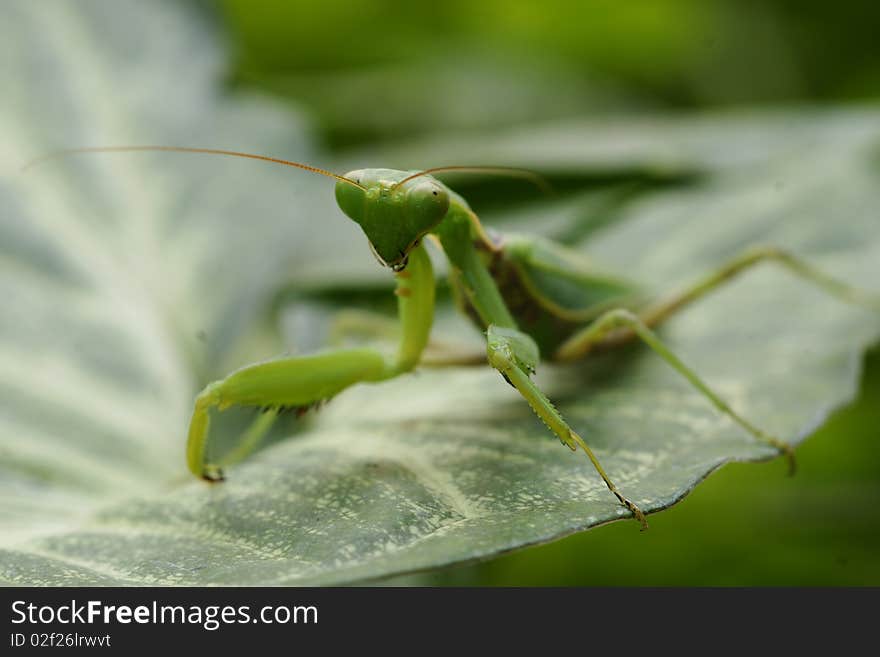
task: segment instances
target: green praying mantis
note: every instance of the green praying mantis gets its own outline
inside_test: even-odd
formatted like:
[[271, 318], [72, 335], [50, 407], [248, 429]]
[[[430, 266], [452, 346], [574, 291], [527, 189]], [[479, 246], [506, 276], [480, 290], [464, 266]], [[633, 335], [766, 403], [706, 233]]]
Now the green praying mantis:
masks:
[[[457, 307], [485, 333], [485, 359], [523, 398], [554, 435], [573, 451], [582, 449], [612, 494], [647, 529], [644, 512], [618, 489], [582, 436], [569, 424], [532, 379], [541, 359], [564, 363], [581, 360], [593, 352], [641, 340], [695, 388], [711, 404], [759, 442], [773, 447], [788, 458], [790, 470], [795, 469], [792, 445], [761, 430], [739, 414], [662, 342], [653, 329], [677, 312], [759, 263], [773, 262], [841, 300], [880, 312], [880, 298], [835, 279], [786, 251], [764, 245], [750, 248], [682, 289], [660, 296], [646, 296], [640, 285], [595, 266], [577, 252], [543, 238], [524, 235], [491, 236], [465, 200], [433, 175], [451, 171], [497, 173], [526, 177], [543, 184], [538, 175], [515, 168], [450, 166], [423, 170], [359, 169], [340, 175], [301, 163], [235, 151], [167, 146], [126, 146], [68, 150], [57, 153], [156, 150], [244, 157], [293, 167], [335, 179], [335, 198], [342, 212], [361, 227], [377, 260], [392, 271], [396, 281], [399, 345], [393, 357], [371, 347], [343, 348], [248, 365], [205, 387], [196, 397], [188, 433], [186, 460], [191, 473], [210, 482], [223, 480], [223, 467], [252, 453], [279, 413], [294, 409], [300, 415], [358, 383], [385, 381], [416, 369], [430, 341], [435, 305], [435, 276], [424, 241], [434, 240], [448, 259], [450, 284]], [[234, 406], [257, 407], [264, 411], [242, 436], [233, 457], [218, 461], [211, 457], [210, 412]]]

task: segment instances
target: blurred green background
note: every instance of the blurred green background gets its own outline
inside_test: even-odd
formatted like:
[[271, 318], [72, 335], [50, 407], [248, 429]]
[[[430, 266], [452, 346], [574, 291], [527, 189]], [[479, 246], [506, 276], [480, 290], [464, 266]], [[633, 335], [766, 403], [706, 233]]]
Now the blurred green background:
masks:
[[653, 0], [628, 3], [610, 0], [522, 2], [516, 0], [448, 1], [440, 3], [408, 3], [385, 0], [357, 3], [335, 0], [310, 3], [279, 0], [223, 0], [223, 12], [234, 42], [233, 82], [259, 86], [307, 107], [330, 145], [341, 148], [358, 143], [452, 129], [494, 128], [563, 116], [663, 108], [690, 109], [736, 104], [826, 102], [877, 97], [880, 86], [880, 40], [876, 39], [880, 15], [875, 1], [853, 0], [830, 4], [813, 0]]
[[[322, 145], [340, 154], [420, 137], [490, 131], [566, 117], [648, 112], [690, 112], [734, 106], [869, 102], [880, 96], [880, 14], [874, 1], [833, 2], [785, 0], [661, 0], [627, 3], [612, 0], [521, 2], [494, 0], [429, 3], [323, 1], [318, 3], [224, 0], [221, 13], [233, 44], [228, 81], [232, 88], [260, 89], [285, 99], [309, 116]], [[839, 413], [799, 450], [800, 473], [789, 479], [782, 462], [726, 466], [675, 508], [651, 518], [651, 531], [641, 535], [631, 523], [619, 523], [479, 564], [390, 580], [392, 584], [477, 585], [879, 585], [880, 576], [880, 350], [868, 357], [860, 401]]]

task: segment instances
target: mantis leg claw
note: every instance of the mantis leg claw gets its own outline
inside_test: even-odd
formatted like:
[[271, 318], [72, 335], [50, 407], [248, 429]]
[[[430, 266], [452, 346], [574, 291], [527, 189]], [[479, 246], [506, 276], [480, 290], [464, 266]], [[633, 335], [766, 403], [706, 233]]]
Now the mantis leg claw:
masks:
[[619, 493], [616, 489], [612, 489], [612, 491], [623, 506], [624, 506], [630, 511], [631, 511], [634, 517], [641, 525], [640, 531], [646, 531], [648, 528], [648, 523], [644, 514], [639, 507]]
[[210, 465], [206, 465], [201, 474], [201, 478], [206, 481], [212, 483], [218, 483], [225, 480], [225, 476], [222, 469], [218, 466]]

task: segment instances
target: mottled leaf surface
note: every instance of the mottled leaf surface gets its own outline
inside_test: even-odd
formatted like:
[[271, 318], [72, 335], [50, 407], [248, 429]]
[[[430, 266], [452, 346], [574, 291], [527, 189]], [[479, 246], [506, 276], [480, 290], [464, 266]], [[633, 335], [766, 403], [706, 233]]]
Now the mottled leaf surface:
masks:
[[[8, 584], [341, 584], [480, 558], [626, 517], [583, 456], [560, 447], [513, 390], [488, 368], [419, 371], [394, 381], [347, 390], [295, 433], [230, 471], [227, 483], [212, 486], [190, 479], [183, 465], [183, 442], [193, 395], [202, 384], [253, 355], [268, 356], [284, 348], [267, 337], [267, 308], [280, 284], [336, 287], [384, 280], [357, 232], [333, 206], [330, 182], [280, 168], [228, 160], [151, 154], [78, 157], [44, 163], [23, 175], [18, 168], [31, 157], [57, 148], [124, 143], [172, 143], [242, 149], [322, 163], [301, 120], [264, 99], [222, 93], [223, 39], [199, 14], [168, 2], [19, 2], [0, 7], [0, 121], [4, 134], [0, 170], [0, 580]], [[515, 133], [422, 142], [359, 155], [356, 164], [399, 167], [479, 161], [534, 167], [551, 175], [620, 178], [652, 172], [690, 180], [629, 198], [600, 229], [579, 231], [595, 209], [593, 188], [499, 210], [485, 218], [491, 226], [561, 236], [587, 254], [660, 290], [685, 282], [756, 241], [787, 247], [849, 282], [880, 289], [880, 110], [867, 109], [555, 123]], [[800, 442], [831, 411], [854, 397], [861, 354], [880, 335], [880, 317], [829, 298], [770, 265], [748, 274], [662, 328], [662, 337], [746, 416], [783, 438]], [[637, 346], [569, 367], [542, 367], [537, 379], [593, 448], [617, 484], [647, 512], [673, 504], [722, 463], [773, 456], [718, 413], [651, 352]], [[454, 332], [468, 330], [444, 313], [443, 326]]]

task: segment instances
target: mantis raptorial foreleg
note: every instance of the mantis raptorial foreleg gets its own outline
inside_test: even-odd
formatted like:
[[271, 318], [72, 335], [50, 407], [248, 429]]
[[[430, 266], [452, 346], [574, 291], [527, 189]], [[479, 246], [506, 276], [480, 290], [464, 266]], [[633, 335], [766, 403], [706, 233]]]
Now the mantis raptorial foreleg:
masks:
[[[749, 422], [737, 413], [692, 370], [667, 348], [657, 336], [637, 315], [626, 309], [616, 309], [603, 314], [578, 334], [576, 342], [568, 341], [556, 355], [560, 361], [581, 359], [594, 345], [602, 345], [608, 337], [623, 329], [629, 331], [640, 339], [686, 379], [720, 411], [729, 417], [742, 427], [756, 439], [776, 448], [788, 458], [790, 471], [794, 471], [795, 465], [793, 449], [788, 443], [769, 435]], [[570, 352], [565, 351], [566, 344], [570, 346]]]
[[276, 360], [254, 365], [238, 370], [222, 380], [209, 384], [197, 397], [188, 435], [187, 458], [189, 469], [195, 474], [207, 480], [222, 480], [221, 464], [213, 460], [210, 453], [210, 409], [222, 410], [234, 405], [260, 407], [276, 412], [288, 409], [304, 409], [334, 396], [349, 386], [359, 382], [382, 380], [394, 375], [388, 370], [385, 357], [373, 349], [349, 349], [296, 358]]
[[289, 409], [301, 411], [332, 397], [355, 383], [385, 380], [412, 369], [418, 362], [428, 340], [433, 320], [435, 285], [430, 259], [422, 246], [417, 246], [410, 251], [408, 269], [397, 273], [397, 287], [400, 343], [396, 357], [391, 357], [371, 348], [346, 349], [293, 358], [281, 359], [252, 365], [234, 372], [224, 379], [211, 383], [197, 396], [188, 434], [187, 459], [189, 469], [196, 475], [208, 480], [222, 480], [222, 462], [213, 459], [210, 453], [210, 413], [212, 409], [222, 410], [233, 405], [250, 406], [266, 409], [271, 416], [258, 418], [236, 450], [224, 462], [240, 460], [257, 446], [277, 413]]

